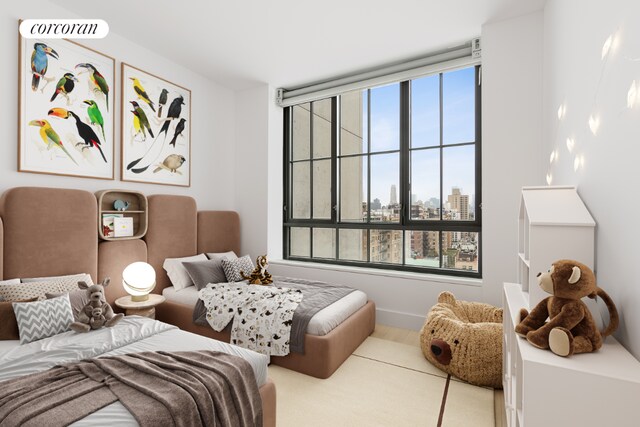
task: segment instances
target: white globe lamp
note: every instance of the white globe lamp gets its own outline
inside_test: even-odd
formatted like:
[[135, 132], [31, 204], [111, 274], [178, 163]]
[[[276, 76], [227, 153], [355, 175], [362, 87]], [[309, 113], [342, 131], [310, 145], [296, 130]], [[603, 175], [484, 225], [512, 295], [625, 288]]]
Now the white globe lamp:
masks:
[[134, 262], [126, 267], [122, 273], [123, 281], [123, 287], [130, 296], [132, 301], [145, 301], [149, 299], [149, 293], [155, 288], [156, 282], [156, 274], [154, 268], [146, 262]]

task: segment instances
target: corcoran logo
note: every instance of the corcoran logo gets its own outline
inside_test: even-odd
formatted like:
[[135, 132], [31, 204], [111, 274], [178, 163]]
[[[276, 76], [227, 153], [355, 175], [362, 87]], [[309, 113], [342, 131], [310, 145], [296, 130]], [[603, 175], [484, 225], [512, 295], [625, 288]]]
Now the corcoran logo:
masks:
[[106, 37], [109, 31], [109, 26], [104, 20], [98, 19], [26, 19], [20, 23], [20, 34], [27, 39], [60, 39], [64, 38], [73, 39], [94, 39]]

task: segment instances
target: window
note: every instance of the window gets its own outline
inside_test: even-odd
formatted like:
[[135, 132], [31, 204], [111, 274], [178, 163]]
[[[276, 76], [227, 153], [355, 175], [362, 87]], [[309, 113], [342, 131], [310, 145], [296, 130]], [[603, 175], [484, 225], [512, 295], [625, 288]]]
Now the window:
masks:
[[290, 259], [467, 276], [480, 277], [481, 198], [480, 189], [480, 102], [479, 65], [343, 94], [328, 98], [285, 108], [284, 255]]

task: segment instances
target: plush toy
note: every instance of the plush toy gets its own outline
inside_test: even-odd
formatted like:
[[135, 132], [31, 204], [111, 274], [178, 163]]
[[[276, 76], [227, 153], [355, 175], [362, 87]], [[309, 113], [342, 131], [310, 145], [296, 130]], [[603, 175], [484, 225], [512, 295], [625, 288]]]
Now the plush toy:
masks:
[[266, 255], [260, 255], [256, 260], [256, 266], [250, 276], [245, 275], [244, 272], [241, 272], [242, 279], [249, 280], [249, 284], [262, 285], [267, 285], [273, 283], [272, 276], [267, 271], [268, 264]]
[[71, 329], [77, 332], [86, 332], [90, 330], [102, 328], [103, 326], [110, 327], [116, 324], [124, 315], [114, 313], [111, 307], [106, 301], [104, 294], [104, 288], [110, 284], [110, 278], [105, 278], [101, 284], [96, 284], [89, 286], [84, 282], [78, 282], [79, 289], [85, 289], [90, 302], [82, 309], [78, 315], [78, 321], [74, 322], [70, 325]]
[[471, 384], [498, 388], [502, 388], [502, 338], [503, 332], [502, 321], [503, 309], [482, 303], [459, 301], [449, 292], [444, 291], [438, 296], [438, 303], [431, 308], [420, 334], [421, 348], [426, 359], [441, 370]]
[[[536, 305], [530, 313], [525, 309], [520, 310], [520, 321], [515, 329], [516, 333], [524, 337], [533, 345], [542, 349], [550, 348], [552, 352], [560, 356], [569, 356], [573, 354], [596, 351], [602, 346], [603, 338], [611, 334], [617, 329], [619, 322], [617, 310], [613, 302], [607, 293], [597, 286], [594, 274], [586, 265], [572, 260], [555, 261], [548, 272], [538, 274], [538, 284], [543, 290], [552, 295]], [[610, 322], [604, 331], [599, 332], [590, 311], [581, 299], [586, 296], [593, 299], [600, 295], [609, 310]]]

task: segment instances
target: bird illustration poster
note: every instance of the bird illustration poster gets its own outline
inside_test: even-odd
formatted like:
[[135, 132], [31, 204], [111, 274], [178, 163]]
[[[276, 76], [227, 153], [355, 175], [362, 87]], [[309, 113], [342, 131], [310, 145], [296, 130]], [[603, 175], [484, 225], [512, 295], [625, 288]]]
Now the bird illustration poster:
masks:
[[71, 41], [60, 39], [28, 39], [20, 38], [20, 96], [18, 170], [22, 172], [32, 172], [104, 179], [114, 179], [114, 117], [113, 113], [115, 73], [115, 59]]
[[121, 72], [122, 82], [121, 112], [122, 116], [122, 180], [160, 184], [183, 186], [190, 186], [191, 154], [191, 91], [154, 75], [123, 63]]

